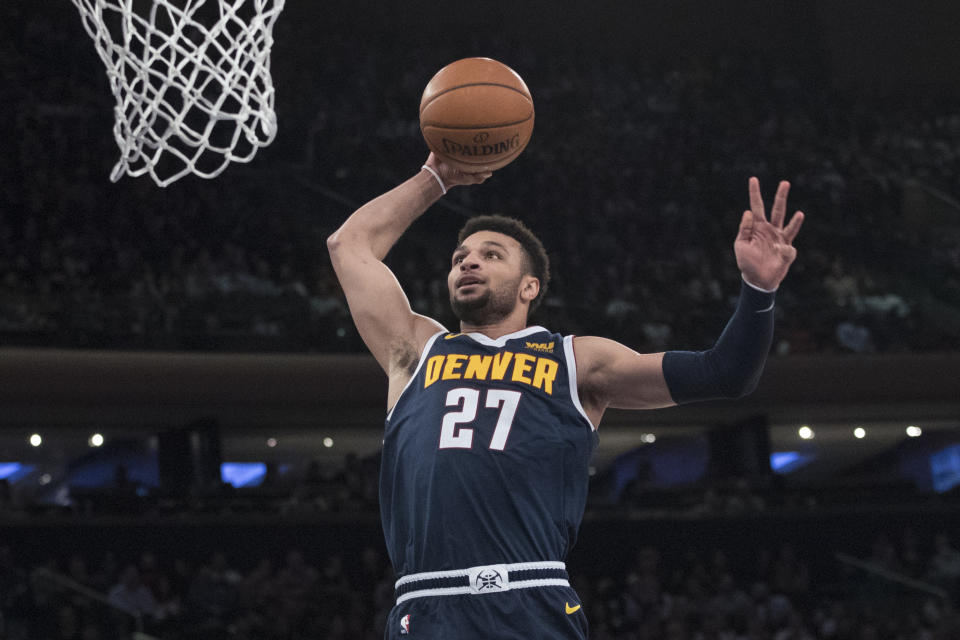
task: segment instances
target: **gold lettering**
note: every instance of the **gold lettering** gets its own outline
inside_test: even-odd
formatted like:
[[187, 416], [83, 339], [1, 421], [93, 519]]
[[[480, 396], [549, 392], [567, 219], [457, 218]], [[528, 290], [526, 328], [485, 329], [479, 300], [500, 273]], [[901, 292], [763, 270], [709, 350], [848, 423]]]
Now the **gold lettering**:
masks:
[[526, 342], [525, 344], [526, 348], [538, 351], [545, 352], [553, 352], [555, 343], [556, 342], [552, 341], [548, 343], [540, 343]]
[[493, 361], [493, 368], [491, 378], [493, 380], [503, 380], [505, 374], [514, 353], [508, 351], [504, 351], [495, 355]]
[[460, 379], [461, 375], [459, 370], [467, 356], [462, 354], [451, 354], [447, 356], [446, 364], [443, 369], [442, 378], [444, 380]]
[[473, 378], [483, 380], [487, 378], [492, 359], [491, 355], [470, 355], [463, 377], [465, 379]]
[[428, 359], [425, 377], [424, 389], [435, 383], [439, 379], [445, 357], [444, 355], [437, 355]]
[[533, 363], [537, 358], [534, 356], [528, 354], [518, 353], [515, 357], [515, 361], [512, 378], [513, 381], [522, 382], [528, 384], [533, 384], [530, 378], [524, 375], [532, 369]]
[[513, 363], [512, 373], [509, 379], [539, 388], [552, 395], [554, 381], [559, 370], [559, 365], [554, 359], [539, 357], [529, 354], [505, 351], [492, 355], [478, 355], [452, 354], [431, 356], [426, 363], [424, 389], [440, 380], [474, 379], [479, 380], [504, 380]]
[[547, 393], [552, 395], [552, 385], [558, 371], [558, 363], [552, 359], [546, 358], [539, 358], [538, 357], [532, 385], [538, 388], [541, 388]]

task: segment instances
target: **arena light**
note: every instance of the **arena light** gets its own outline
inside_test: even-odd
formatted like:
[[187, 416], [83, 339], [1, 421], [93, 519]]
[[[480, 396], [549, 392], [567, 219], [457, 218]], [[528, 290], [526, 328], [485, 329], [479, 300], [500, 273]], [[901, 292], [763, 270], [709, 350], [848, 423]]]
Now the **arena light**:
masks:
[[273, 437], [267, 439], [266, 443], [268, 447], [273, 448], [277, 446], [278, 442], [279, 441], [275, 438], [271, 438]]
[[863, 439], [866, 435], [866, 430], [862, 427], [858, 427], [854, 429], [854, 436], [858, 439]]
[[0, 480], [6, 479], [20, 472], [24, 465], [17, 462], [0, 462]]
[[267, 471], [267, 465], [263, 462], [224, 462], [220, 464], [221, 479], [225, 484], [229, 484], [236, 488], [245, 487], [258, 486], [264, 481]]
[[960, 445], [952, 445], [934, 453], [929, 456], [929, 466], [931, 473], [933, 487], [935, 491], [940, 492], [948, 491], [960, 484]]
[[815, 436], [814, 430], [807, 425], [802, 425], [798, 430], [798, 434], [801, 439], [808, 440], [813, 439]]
[[33, 465], [16, 462], [0, 462], [0, 480], [5, 480], [12, 485], [29, 476], [35, 471], [35, 466]]
[[770, 454], [770, 467], [773, 472], [782, 475], [788, 474], [804, 466], [817, 458], [814, 454], [807, 453], [803, 453], [796, 451], [777, 451]]
[[104, 442], [104, 438], [102, 434], [98, 433], [93, 433], [88, 440], [89, 446], [94, 447], [98, 447], [102, 446]]
[[647, 444], [651, 444], [656, 442], [656, 438], [655, 434], [651, 433], [645, 433], [641, 435], [641, 441]]
[[910, 425], [906, 427], [906, 434], [910, 437], [919, 437], [922, 433], [922, 429], [914, 425]]
[[333, 439], [330, 437], [324, 437], [322, 442], [324, 447], [329, 448], [333, 447], [334, 443]]
[[39, 447], [42, 443], [42, 437], [37, 433], [31, 435], [29, 439], [29, 443], [34, 447]]

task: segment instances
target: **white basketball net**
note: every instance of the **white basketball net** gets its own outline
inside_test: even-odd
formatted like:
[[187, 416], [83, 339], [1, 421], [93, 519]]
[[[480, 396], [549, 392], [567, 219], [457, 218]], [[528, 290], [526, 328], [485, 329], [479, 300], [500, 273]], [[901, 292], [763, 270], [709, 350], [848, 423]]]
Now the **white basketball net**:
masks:
[[269, 55], [273, 43], [272, 28], [286, 0], [208, 0], [165, 0], [72, 0], [81, 13], [85, 28], [95, 42], [116, 99], [114, 135], [122, 155], [109, 176], [114, 183], [125, 173], [135, 177], [148, 173], [162, 188], [190, 173], [209, 179], [218, 176], [230, 162], [249, 162], [260, 147], [271, 144], [277, 129]]

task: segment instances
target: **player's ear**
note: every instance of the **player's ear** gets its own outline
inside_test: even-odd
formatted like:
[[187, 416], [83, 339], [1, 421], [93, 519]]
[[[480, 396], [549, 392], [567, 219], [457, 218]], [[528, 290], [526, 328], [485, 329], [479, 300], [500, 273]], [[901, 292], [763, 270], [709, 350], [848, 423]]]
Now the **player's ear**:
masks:
[[540, 289], [540, 284], [539, 279], [531, 275], [527, 275], [522, 278], [520, 294], [521, 299], [529, 303], [535, 299], [539, 293]]

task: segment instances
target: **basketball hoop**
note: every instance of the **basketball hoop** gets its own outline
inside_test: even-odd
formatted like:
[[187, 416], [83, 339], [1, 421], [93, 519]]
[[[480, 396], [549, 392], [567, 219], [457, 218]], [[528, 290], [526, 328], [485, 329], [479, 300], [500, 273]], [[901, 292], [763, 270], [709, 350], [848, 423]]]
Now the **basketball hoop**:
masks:
[[94, 41], [116, 99], [114, 136], [122, 155], [109, 176], [114, 183], [125, 173], [134, 177], [149, 173], [157, 185], [164, 187], [190, 173], [209, 179], [221, 174], [230, 162], [249, 162], [260, 148], [271, 144], [277, 129], [270, 64], [273, 26], [286, 0], [72, 0], [79, 10], [86, 30]]

